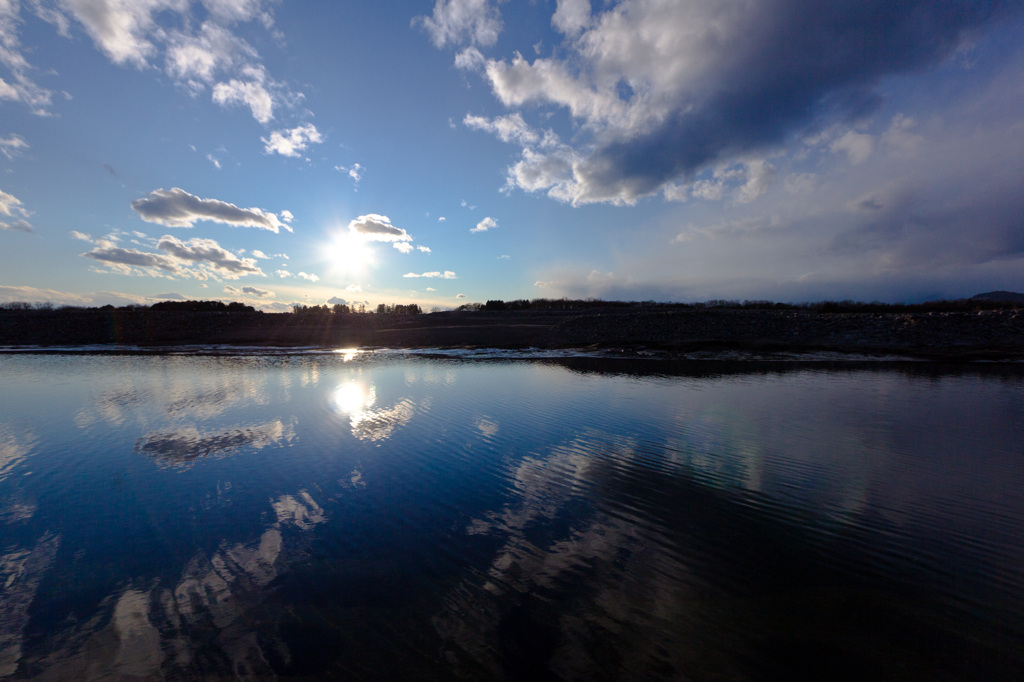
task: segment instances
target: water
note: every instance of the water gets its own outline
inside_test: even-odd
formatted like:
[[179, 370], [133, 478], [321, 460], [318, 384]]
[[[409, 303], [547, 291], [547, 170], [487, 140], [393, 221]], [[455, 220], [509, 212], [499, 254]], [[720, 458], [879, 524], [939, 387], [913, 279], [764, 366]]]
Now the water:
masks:
[[1006, 365], [959, 367], [881, 363], [829, 364], [631, 361], [594, 358], [472, 359], [361, 353], [230, 356], [0, 355], [0, 679], [750, 679], [1019, 679], [1024, 664], [1024, 368]]

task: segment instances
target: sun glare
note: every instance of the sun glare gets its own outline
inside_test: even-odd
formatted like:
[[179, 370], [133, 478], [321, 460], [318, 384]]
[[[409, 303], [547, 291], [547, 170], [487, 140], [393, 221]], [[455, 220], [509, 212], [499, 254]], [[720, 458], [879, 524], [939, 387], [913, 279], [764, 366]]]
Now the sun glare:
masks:
[[368, 265], [374, 262], [374, 252], [368, 247], [364, 241], [349, 234], [343, 234], [335, 237], [326, 248], [326, 256], [333, 269], [342, 274], [358, 273]]

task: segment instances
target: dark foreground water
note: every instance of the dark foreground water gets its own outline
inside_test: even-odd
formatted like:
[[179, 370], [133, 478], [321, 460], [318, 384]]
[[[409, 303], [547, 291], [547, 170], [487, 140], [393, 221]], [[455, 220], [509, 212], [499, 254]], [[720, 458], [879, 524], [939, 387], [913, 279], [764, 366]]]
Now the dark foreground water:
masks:
[[810, 366], [574, 359], [515, 361], [334, 354], [266, 357], [0, 356], [0, 679], [68, 680], [383, 679], [1003, 680], [1021, 678], [1024, 667], [1024, 368], [1009, 366], [942, 368], [920, 365]]

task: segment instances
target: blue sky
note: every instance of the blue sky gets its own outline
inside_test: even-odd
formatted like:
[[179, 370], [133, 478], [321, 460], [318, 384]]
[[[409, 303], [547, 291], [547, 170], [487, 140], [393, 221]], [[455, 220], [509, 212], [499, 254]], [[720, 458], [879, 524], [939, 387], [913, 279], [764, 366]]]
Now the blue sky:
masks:
[[995, 289], [1024, 290], [1024, 29], [1018, 2], [810, 2], [803, 0], [677, 0], [334, 3], [255, 0], [0, 0], [0, 299], [88, 305], [147, 303], [166, 298], [241, 300], [268, 310], [329, 301], [418, 302], [427, 309], [495, 298], [580, 297], [638, 300], [766, 299], [796, 301], [832, 298], [895, 301], [964, 296]]

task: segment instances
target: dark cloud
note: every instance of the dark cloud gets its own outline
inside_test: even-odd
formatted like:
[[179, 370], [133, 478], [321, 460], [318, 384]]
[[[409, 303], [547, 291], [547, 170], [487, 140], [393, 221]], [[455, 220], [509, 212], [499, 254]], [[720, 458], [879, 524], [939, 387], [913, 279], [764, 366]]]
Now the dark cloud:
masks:
[[130, 206], [146, 221], [160, 224], [170, 227], [179, 227], [192, 228], [197, 221], [204, 220], [212, 221], [239, 227], [252, 227], [268, 230], [277, 233], [282, 227], [290, 231], [289, 227], [280, 221], [276, 215], [258, 208], [240, 208], [233, 204], [213, 199], [202, 199], [177, 188], [169, 190], [159, 189], [152, 192], [144, 198], [133, 201]]
[[0, 221], [0, 230], [11, 231], [19, 231], [29, 233], [33, 233], [33, 229], [30, 223], [22, 219], [20, 219], [10, 224]]
[[134, 249], [125, 249], [114, 245], [110, 242], [104, 241], [101, 245], [81, 255], [104, 263], [122, 266], [131, 266], [145, 268], [154, 268], [175, 274], [180, 273], [180, 268], [173, 258], [160, 254], [144, 252]]
[[764, 0], [703, 3], [674, 0], [625, 0], [592, 19], [583, 16], [574, 25], [590, 27], [566, 43], [571, 58], [487, 62], [485, 72], [498, 98], [508, 107], [541, 102], [565, 107], [594, 134], [590, 144], [530, 149], [510, 176], [510, 183], [531, 191], [546, 188], [557, 198], [578, 203], [601, 201], [628, 202], [657, 192], [673, 181], [688, 181], [706, 168], [763, 153], [816, 123], [856, 119], [874, 110], [881, 100], [875, 90], [883, 77], [923, 70], [941, 62], [986, 27], [1018, 10], [1022, 2], [951, 0], [862, 1]]
[[350, 221], [349, 228], [350, 232], [366, 240], [389, 242], [399, 242], [409, 241], [413, 239], [405, 230], [392, 225], [388, 217], [377, 214], [367, 214]]

